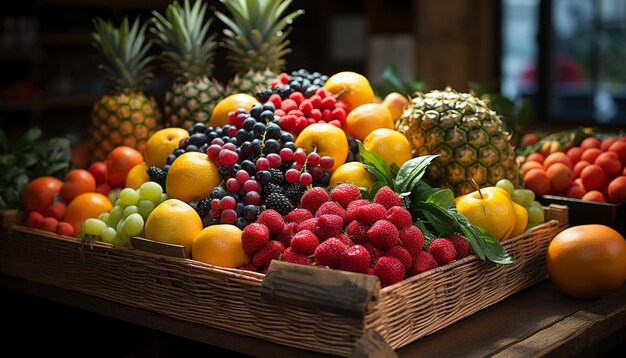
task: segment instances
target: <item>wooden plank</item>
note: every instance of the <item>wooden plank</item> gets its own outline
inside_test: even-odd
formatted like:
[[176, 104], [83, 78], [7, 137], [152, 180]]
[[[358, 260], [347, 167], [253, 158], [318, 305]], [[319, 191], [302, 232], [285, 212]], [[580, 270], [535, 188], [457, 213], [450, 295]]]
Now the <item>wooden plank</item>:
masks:
[[374, 276], [342, 271], [309, 266], [299, 265], [273, 260], [263, 281], [260, 293], [266, 298], [271, 301], [294, 305], [343, 314], [353, 317], [359, 318], [364, 316], [368, 305], [373, 298], [377, 296], [380, 289], [380, 281]]
[[133, 248], [136, 249], [156, 254], [174, 257], [183, 258], [189, 258], [186, 248], [184, 246], [175, 244], [159, 242], [139, 237], [131, 237], [130, 240]]

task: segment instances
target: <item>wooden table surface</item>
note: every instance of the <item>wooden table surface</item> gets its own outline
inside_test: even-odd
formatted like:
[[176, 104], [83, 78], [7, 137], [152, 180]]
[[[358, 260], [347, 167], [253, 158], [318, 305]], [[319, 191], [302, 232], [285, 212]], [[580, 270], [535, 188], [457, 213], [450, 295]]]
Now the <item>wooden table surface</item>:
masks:
[[[626, 285], [616, 292], [598, 300], [588, 301], [572, 299], [565, 296], [547, 279], [452, 325], [432, 335], [423, 338], [395, 352], [402, 357], [482, 357], [486, 356], [511, 357], [554, 356], [611, 356], [617, 349], [626, 345]], [[93, 313], [202, 343], [209, 346], [254, 356], [269, 357], [315, 357], [316, 353], [283, 346], [259, 339], [227, 332], [197, 324], [177, 320], [163, 315], [59, 288], [1, 275], [0, 284], [4, 289], [68, 306], [79, 310]], [[3, 306], [3, 317], [16, 308]], [[107, 344], [115, 344], [116, 340], [109, 340]]]

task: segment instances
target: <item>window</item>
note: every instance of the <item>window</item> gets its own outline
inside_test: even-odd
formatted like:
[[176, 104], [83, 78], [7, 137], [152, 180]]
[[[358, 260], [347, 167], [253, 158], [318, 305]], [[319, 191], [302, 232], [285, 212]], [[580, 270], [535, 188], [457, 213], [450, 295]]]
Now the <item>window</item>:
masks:
[[501, 69], [503, 94], [511, 98], [525, 97], [530, 99], [539, 118], [550, 121], [616, 125], [626, 124], [626, 0], [502, 0], [502, 46]]

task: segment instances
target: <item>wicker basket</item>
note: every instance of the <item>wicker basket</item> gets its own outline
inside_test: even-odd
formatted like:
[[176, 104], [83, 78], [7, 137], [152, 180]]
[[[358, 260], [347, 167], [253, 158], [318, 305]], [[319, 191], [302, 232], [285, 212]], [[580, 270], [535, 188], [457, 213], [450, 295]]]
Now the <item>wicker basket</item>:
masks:
[[[505, 242], [504, 246], [516, 263], [509, 265], [498, 265], [470, 256], [380, 290], [376, 277], [288, 264], [294, 272], [305, 272], [304, 280], [318, 298], [333, 290], [323, 285], [347, 287], [346, 291], [366, 292], [361, 311], [349, 312], [333, 309], [331, 304], [306, 305], [296, 300], [287, 305], [278, 292], [266, 286], [275, 271], [271, 267], [267, 275], [218, 268], [192, 260], [165, 256], [142, 251], [116, 247], [100, 242], [89, 243], [13, 224], [0, 229], [0, 254], [2, 274], [72, 290], [159, 313], [176, 319], [197, 323], [235, 333], [261, 338], [280, 344], [319, 352], [347, 356], [369, 344], [379, 336], [390, 349], [397, 349], [470, 315], [546, 278], [545, 251], [551, 239], [567, 226], [567, 206], [551, 206], [545, 211], [551, 220]], [[330, 281], [316, 277], [317, 273], [330, 277]]]

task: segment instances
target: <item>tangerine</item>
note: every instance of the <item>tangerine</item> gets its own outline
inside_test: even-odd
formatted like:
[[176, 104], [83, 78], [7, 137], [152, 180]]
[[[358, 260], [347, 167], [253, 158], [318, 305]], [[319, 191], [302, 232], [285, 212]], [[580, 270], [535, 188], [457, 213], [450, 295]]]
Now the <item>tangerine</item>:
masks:
[[35, 211], [42, 213], [53, 203], [56, 195], [60, 190], [63, 184], [61, 180], [51, 176], [43, 176], [33, 180], [27, 184], [22, 193], [22, 207], [26, 212]]
[[548, 175], [544, 169], [530, 169], [523, 177], [524, 185], [526, 188], [530, 189], [538, 196], [550, 193], [550, 179]]
[[354, 72], [346, 71], [332, 75], [324, 84], [324, 88], [339, 98], [337, 99], [344, 101], [348, 106], [348, 110], [351, 111], [363, 104], [369, 103], [373, 103], [375, 99], [375, 94], [367, 78], [360, 74]]
[[395, 130], [386, 128], [380, 128], [374, 130], [368, 134], [363, 143], [363, 146], [370, 151], [375, 153], [381, 157], [389, 167], [394, 163], [399, 167], [412, 158], [412, 148], [407, 138], [401, 133]]
[[545, 159], [543, 163], [544, 168], [546, 169], [552, 165], [553, 164], [558, 162], [562, 163], [566, 165], [571, 169], [573, 166], [572, 161], [568, 155], [562, 152], [553, 152], [548, 155]]
[[113, 188], [122, 187], [125, 185], [127, 175], [134, 166], [145, 161], [144, 160], [142, 154], [134, 148], [127, 146], [118, 146], [111, 151], [106, 159], [107, 177], [107, 181]]
[[361, 141], [364, 141], [368, 134], [377, 129], [381, 128], [394, 129], [394, 121], [391, 113], [387, 107], [378, 103], [367, 103], [357, 107], [349, 113], [346, 119], [346, 131], [355, 138]]
[[137, 164], [128, 172], [125, 183], [124, 187], [132, 188], [136, 190], [144, 183], [151, 180], [147, 173], [148, 168], [146, 162], [141, 163]]
[[575, 226], [566, 229], [555, 236], [550, 243], [546, 255], [546, 264], [549, 275], [554, 284], [566, 294], [573, 297], [585, 299], [593, 299], [598, 298], [616, 290], [626, 281], [626, 241], [616, 230], [604, 225], [591, 224]]
[[242, 108], [249, 111], [254, 103], [259, 103], [257, 99], [250, 95], [242, 93], [238, 93], [229, 96], [219, 101], [213, 110], [208, 125], [214, 127], [219, 126], [223, 126], [229, 123], [228, 117], [229, 113], [238, 109]]
[[67, 207], [64, 219], [67, 222], [73, 227], [75, 233], [79, 234], [82, 223], [89, 218], [96, 218], [103, 213], [110, 211], [112, 209], [112, 205], [107, 197], [99, 193], [92, 192], [88, 192], [79, 195], [70, 202]]
[[178, 157], [171, 165], [166, 177], [166, 191], [169, 197], [188, 203], [195, 200], [199, 200], [208, 196], [213, 188], [219, 185], [221, 181], [217, 166], [209, 158], [207, 154], [196, 152], [186, 152]]
[[70, 203], [74, 198], [83, 193], [90, 192], [95, 192], [96, 188], [96, 181], [93, 175], [88, 170], [82, 169], [74, 169], [67, 173], [65, 177], [64, 182], [60, 190], [60, 195], [66, 203]]
[[167, 199], [161, 203], [151, 212], [146, 221], [145, 226], [145, 238], [156, 241], [181, 245], [185, 247], [188, 253], [193, 254], [192, 247], [195, 238], [203, 228], [202, 221], [198, 213], [189, 204], [177, 199]]
[[192, 259], [218, 266], [230, 268], [239, 268], [251, 262], [250, 258], [243, 248], [241, 238], [242, 232], [238, 227], [228, 224], [210, 225], [201, 230], [195, 238], [192, 247]]

